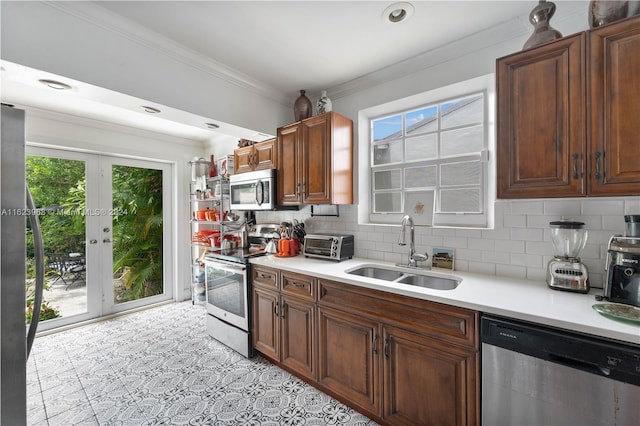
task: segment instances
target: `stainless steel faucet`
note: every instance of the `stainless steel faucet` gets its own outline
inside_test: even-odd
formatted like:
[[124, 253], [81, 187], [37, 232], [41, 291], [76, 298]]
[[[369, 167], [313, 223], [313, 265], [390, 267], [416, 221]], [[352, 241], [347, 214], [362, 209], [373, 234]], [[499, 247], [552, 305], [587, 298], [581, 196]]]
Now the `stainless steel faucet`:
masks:
[[401, 224], [401, 228], [400, 235], [398, 242], [399, 245], [406, 245], [406, 226], [409, 225], [410, 229], [410, 241], [409, 258], [407, 264], [398, 264], [398, 266], [418, 267], [417, 262], [420, 261], [426, 261], [428, 257], [426, 254], [415, 253], [415, 230], [414, 223], [410, 215], [405, 215], [402, 220]]

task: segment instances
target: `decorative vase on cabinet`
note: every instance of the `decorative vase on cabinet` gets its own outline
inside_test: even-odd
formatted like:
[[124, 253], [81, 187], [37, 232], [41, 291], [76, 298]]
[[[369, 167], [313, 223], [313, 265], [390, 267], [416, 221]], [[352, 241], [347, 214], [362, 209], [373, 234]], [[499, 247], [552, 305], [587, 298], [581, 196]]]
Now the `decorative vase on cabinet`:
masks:
[[529, 20], [534, 27], [534, 32], [524, 44], [523, 49], [527, 49], [561, 38], [562, 36], [560, 32], [551, 27], [549, 22], [555, 12], [556, 7], [554, 3], [540, 0], [538, 5], [532, 10], [529, 16]]
[[311, 101], [307, 98], [305, 94], [305, 90], [300, 90], [300, 96], [296, 100], [294, 104], [294, 115], [295, 121], [300, 121], [304, 119], [311, 117], [312, 107]]
[[322, 90], [321, 97], [317, 100], [316, 107], [317, 113], [318, 115], [326, 113], [332, 111], [332, 103], [330, 98], [328, 98], [326, 90]]

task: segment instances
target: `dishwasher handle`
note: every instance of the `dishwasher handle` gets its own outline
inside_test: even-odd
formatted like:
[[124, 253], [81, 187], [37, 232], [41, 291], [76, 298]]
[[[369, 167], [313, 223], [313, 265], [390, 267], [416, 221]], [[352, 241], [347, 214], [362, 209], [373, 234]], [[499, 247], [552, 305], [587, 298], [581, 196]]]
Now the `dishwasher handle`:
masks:
[[595, 374], [608, 377], [611, 375], [611, 369], [594, 364], [583, 360], [579, 360], [562, 355], [553, 353], [548, 353], [548, 360], [552, 362], [557, 363], [569, 367], [586, 371]]

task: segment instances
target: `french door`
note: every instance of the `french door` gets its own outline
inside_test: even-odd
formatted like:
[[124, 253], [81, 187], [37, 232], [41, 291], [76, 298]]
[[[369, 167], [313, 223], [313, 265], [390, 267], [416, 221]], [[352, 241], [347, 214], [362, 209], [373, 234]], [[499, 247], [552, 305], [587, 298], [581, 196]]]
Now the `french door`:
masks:
[[[172, 298], [171, 223], [171, 166], [164, 163], [36, 147], [27, 147], [27, 182], [31, 188], [40, 220], [44, 239], [46, 268], [46, 286], [39, 330], [45, 330], [140, 307]], [[29, 305], [29, 282], [27, 282], [27, 305]]]

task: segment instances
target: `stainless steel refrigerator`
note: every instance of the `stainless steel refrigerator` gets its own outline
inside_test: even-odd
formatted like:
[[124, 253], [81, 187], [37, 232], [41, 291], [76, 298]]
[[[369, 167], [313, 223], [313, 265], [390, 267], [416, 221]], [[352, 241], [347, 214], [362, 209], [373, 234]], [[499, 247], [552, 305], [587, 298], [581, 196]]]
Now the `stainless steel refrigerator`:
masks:
[[[42, 286], [44, 275], [42, 242], [35, 207], [28, 191], [25, 178], [25, 111], [2, 105], [0, 124], [1, 135], [0, 142], [0, 322], [1, 329], [0, 340], [0, 425], [26, 425], [26, 378], [27, 358], [35, 335], [42, 295]], [[25, 227], [28, 214], [31, 213], [30, 221], [34, 236], [36, 264], [36, 297], [34, 304], [33, 321], [27, 332], [25, 324], [25, 269], [26, 249]]]

